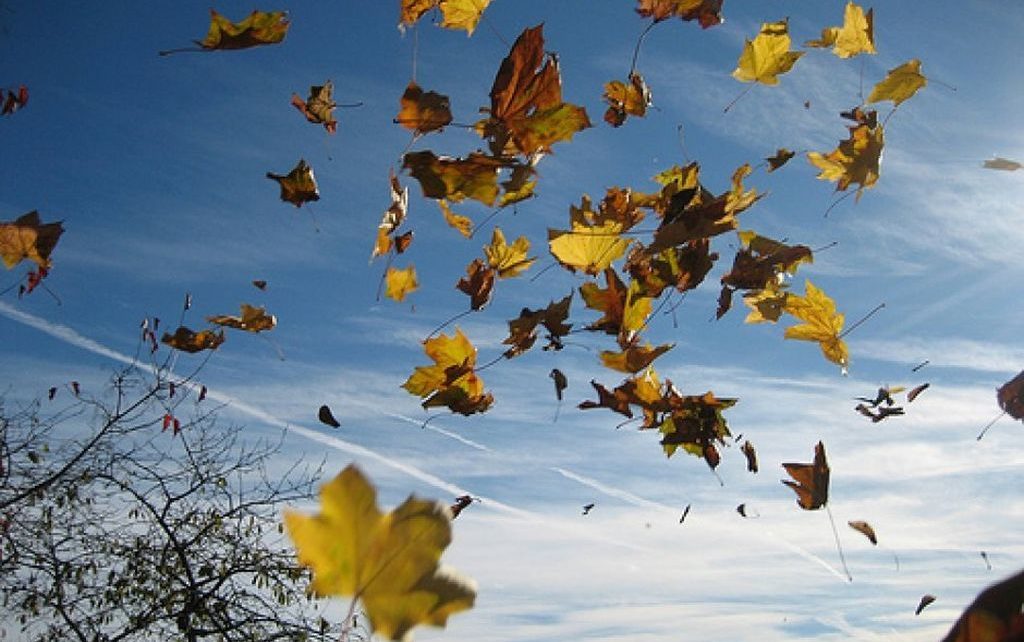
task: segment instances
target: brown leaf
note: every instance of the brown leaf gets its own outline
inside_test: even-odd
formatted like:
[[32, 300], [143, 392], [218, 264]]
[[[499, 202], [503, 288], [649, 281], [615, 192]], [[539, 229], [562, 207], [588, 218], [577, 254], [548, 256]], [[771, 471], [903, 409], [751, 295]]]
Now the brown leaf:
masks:
[[319, 200], [319, 194], [313, 170], [303, 158], [287, 175], [281, 175], [270, 172], [265, 173], [267, 178], [277, 181], [280, 187], [280, 197], [282, 201], [290, 202], [297, 207], [301, 207], [305, 203]]
[[321, 405], [318, 411], [318, 418], [320, 422], [334, 428], [339, 428], [341, 425], [339, 421], [334, 417], [330, 408], [326, 405]]
[[496, 277], [496, 270], [484, 264], [483, 260], [476, 258], [466, 268], [467, 276], [460, 279], [455, 287], [471, 297], [471, 310], [480, 310], [490, 301]]
[[749, 440], [744, 442], [740, 449], [745, 456], [747, 461], [747, 471], [757, 474], [759, 469], [756, 451], [752, 443]]
[[334, 110], [337, 106], [333, 98], [333, 84], [329, 79], [323, 86], [311, 86], [308, 98], [304, 101], [296, 94], [292, 95], [291, 104], [299, 110], [310, 123], [322, 124], [328, 133], [333, 134], [337, 132], [337, 122], [334, 116]]
[[808, 464], [800, 463], [783, 463], [782, 465], [786, 471], [795, 481], [783, 480], [783, 483], [793, 489], [798, 497], [797, 504], [805, 510], [813, 510], [818, 509], [827, 504], [830, 472], [823, 443], [819, 441], [815, 448], [815, 455], [813, 463]]
[[452, 119], [448, 97], [432, 91], [424, 92], [414, 81], [410, 81], [400, 100], [400, 111], [396, 117], [395, 122], [419, 135], [440, 130], [445, 126], [451, 123]]
[[33, 210], [12, 222], [0, 222], [0, 255], [7, 269], [11, 269], [23, 260], [31, 260], [42, 268], [48, 268], [52, 265], [49, 258], [64, 230], [60, 222], [42, 224], [38, 212]]
[[643, 117], [652, 101], [650, 91], [643, 78], [639, 73], [633, 72], [629, 75], [628, 84], [616, 80], [605, 83], [604, 101], [609, 104], [604, 116], [604, 120], [615, 128], [624, 124], [628, 115]]
[[554, 383], [556, 396], [558, 401], [562, 401], [563, 397], [563, 391], [568, 387], [568, 381], [566, 377], [559, 369], [555, 368], [549, 374]]
[[867, 522], [858, 520], [856, 521], [849, 521], [848, 524], [850, 527], [866, 536], [873, 545], [877, 545], [877, 538], [874, 530]]
[[1000, 407], [1013, 418], [1024, 421], [1024, 370], [1015, 377], [1006, 383], [997, 390], [997, 399]]
[[923, 610], [923, 609], [937, 600], [936, 596], [929, 594], [924, 594], [921, 598], [919, 603], [915, 611], [915, 615], [919, 615]]
[[190, 353], [195, 353], [204, 350], [213, 350], [219, 347], [225, 340], [223, 331], [217, 332], [210, 330], [203, 330], [199, 332], [195, 332], [184, 326], [180, 326], [173, 335], [166, 333], [161, 337], [161, 342], [175, 349]]
[[723, 20], [721, 10], [724, 0], [638, 0], [638, 6], [636, 10], [642, 17], [651, 17], [657, 22], [676, 16], [685, 21], [697, 20], [704, 29], [720, 24]]
[[913, 401], [925, 390], [930, 387], [930, 383], [924, 383], [919, 385], [908, 391], [907, 395], [907, 399], [908, 403]]

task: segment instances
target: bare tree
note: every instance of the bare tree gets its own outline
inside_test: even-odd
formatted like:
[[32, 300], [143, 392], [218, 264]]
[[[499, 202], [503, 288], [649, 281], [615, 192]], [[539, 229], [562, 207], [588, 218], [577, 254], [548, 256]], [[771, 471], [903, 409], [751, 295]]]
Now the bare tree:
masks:
[[0, 401], [0, 587], [2, 632], [24, 639], [93, 642], [132, 640], [325, 640], [330, 626], [306, 595], [308, 580], [281, 532], [280, 508], [313, 498], [320, 469], [300, 463], [281, 463], [281, 440], [252, 439], [238, 427], [219, 424], [212, 401], [199, 402], [200, 390], [186, 378], [173, 382], [169, 368], [131, 367], [114, 375], [104, 397], [76, 396], [52, 413], [43, 410], [60, 402], [38, 400], [26, 407], [11, 410]]

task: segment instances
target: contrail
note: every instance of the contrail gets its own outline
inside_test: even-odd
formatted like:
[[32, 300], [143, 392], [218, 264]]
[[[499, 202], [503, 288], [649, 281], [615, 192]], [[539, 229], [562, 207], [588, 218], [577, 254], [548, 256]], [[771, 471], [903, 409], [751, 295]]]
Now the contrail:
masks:
[[609, 486], [598, 481], [559, 467], [550, 467], [551, 470], [569, 479], [594, 489], [609, 496], [617, 498], [637, 506], [675, 515], [679, 512], [676, 508], [645, 499], [622, 489]]
[[[650, 549], [590, 532], [560, 520], [554, 521], [540, 514], [517, 508], [494, 499], [482, 496], [404, 462], [386, 456], [359, 445], [300, 426], [286, 422], [261, 409], [214, 390], [209, 390], [207, 396], [263, 422], [320, 443], [342, 452], [371, 459], [452, 495], [470, 495], [480, 499], [483, 506], [526, 520], [542, 523], [591, 539], [642, 552], [652, 552]], [[137, 360], [125, 354], [107, 347], [82, 335], [70, 327], [47, 320], [16, 309], [0, 300], [0, 314], [14, 321], [38, 330], [68, 344], [128, 365], [137, 365]], [[486, 446], [462, 438], [458, 440], [480, 449], [489, 450]], [[387, 413], [393, 417], [417, 424], [422, 423], [414, 419], [392, 413]], [[459, 437], [448, 431], [437, 430], [441, 433], [453, 438]], [[188, 382], [188, 386], [199, 387], [195, 382]]]

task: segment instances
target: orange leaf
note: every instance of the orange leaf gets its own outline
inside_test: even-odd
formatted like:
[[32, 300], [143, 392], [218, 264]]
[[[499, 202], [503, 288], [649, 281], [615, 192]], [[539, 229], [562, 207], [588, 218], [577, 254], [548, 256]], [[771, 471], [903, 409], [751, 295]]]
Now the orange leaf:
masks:
[[32, 260], [41, 268], [48, 268], [52, 265], [49, 257], [65, 229], [60, 222], [42, 224], [37, 211], [32, 211], [11, 222], [0, 222], [0, 255], [7, 269], [11, 269], [23, 260]]
[[452, 118], [448, 97], [432, 91], [424, 92], [414, 81], [410, 81], [400, 100], [400, 110], [396, 118], [395, 122], [419, 135], [438, 130], [451, 123]]
[[166, 333], [161, 337], [161, 342], [175, 349], [190, 353], [195, 353], [204, 350], [216, 350], [225, 340], [223, 331], [217, 332], [206, 330], [195, 332], [184, 326], [180, 326], [173, 335]]

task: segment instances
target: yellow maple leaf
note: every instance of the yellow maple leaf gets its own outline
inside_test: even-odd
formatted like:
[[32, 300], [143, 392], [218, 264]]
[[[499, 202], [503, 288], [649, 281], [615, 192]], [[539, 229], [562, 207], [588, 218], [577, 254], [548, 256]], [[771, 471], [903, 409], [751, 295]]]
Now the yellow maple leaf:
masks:
[[443, 406], [461, 414], [468, 415], [486, 411], [494, 401], [492, 395], [485, 393], [483, 381], [474, 371], [477, 354], [476, 349], [464, 334], [457, 327], [455, 336], [440, 335], [424, 341], [424, 351], [435, 363], [429, 366], [418, 366], [402, 386], [406, 390], [424, 399], [423, 408]]
[[440, 5], [443, 17], [441, 26], [450, 29], [463, 29], [467, 31], [467, 36], [472, 35], [481, 17], [491, 0], [441, 0]]
[[810, 47], [823, 48], [832, 47], [835, 55], [843, 59], [855, 56], [861, 53], [873, 54], [877, 53], [874, 45], [873, 22], [873, 10], [869, 10], [865, 13], [863, 8], [850, 1], [846, 6], [844, 14], [844, 22], [842, 27], [828, 27], [822, 30], [821, 39], [806, 41], [803, 46]]
[[897, 106], [914, 95], [918, 91], [927, 85], [927, 79], [921, 72], [921, 61], [917, 59], [912, 59], [904, 64], [890, 70], [885, 78], [876, 85], [868, 98], [868, 102], [873, 103], [888, 100], [893, 102]]
[[771, 282], [765, 288], [748, 293], [743, 296], [743, 302], [752, 309], [745, 319], [745, 323], [751, 324], [769, 322], [774, 323], [778, 321], [785, 308], [788, 292], [780, 288], [776, 282]]
[[571, 231], [548, 229], [549, 250], [562, 266], [572, 271], [581, 270], [590, 275], [596, 275], [608, 268], [614, 261], [624, 255], [632, 241], [621, 237], [622, 224], [611, 220], [599, 225], [590, 226], [573, 221]]
[[277, 322], [275, 316], [267, 314], [264, 307], [256, 307], [242, 303], [240, 316], [220, 315], [207, 317], [207, 321], [221, 326], [244, 330], [250, 332], [256, 333], [274, 328]]
[[450, 615], [473, 607], [477, 587], [473, 581], [440, 564], [440, 557], [451, 541], [451, 510], [441, 502], [425, 500], [412, 496], [391, 512], [382, 513], [378, 507], [375, 488], [355, 465], [350, 465], [320, 490], [320, 513], [310, 516], [291, 510], [284, 512], [284, 524], [295, 545], [299, 563], [313, 570], [312, 590], [319, 595], [351, 596], [360, 601], [374, 633], [394, 641], [410, 640], [413, 627], [422, 624], [444, 627]]
[[788, 328], [783, 336], [787, 339], [791, 339], [818, 342], [826, 359], [846, 369], [849, 361], [848, 349], [841, 337], [844, 321], [844, 315], [836, 312], [835, 302], [808, 280], [805, 285], [806, 291], [805, 296], [790, 294], [786, 297], [783, 308], [785, 312], [804, 322]]
[[628, 373], [636, 373], [648, 367], [658, 357], [674, 347], [674, 344], [665, 344], [655, 347], [650, 345], [644, 346], [630, 346], [619, 352], [603, 351], [599, 354], [604, 366], [617, 371]]
[[789, 50], [791, 41], [788, 31], [788, 20], [762, 24], [760, 31], [753, 41], [747, 39], [735, 70], [732, 74], [734, 78], [743, 82], [757, 82], [767, 85], [775, 85], [779, 82], [777, 76], [790, 70], [803, 53]]
[[815, 152], [808, 152], [807, 157], [810, 162], [821, 170], [817, 178], [837, 182], [836, 191], [845, 191], [853, 182], [859, 185], [856, 198], [859, 200], [863, 190], [874, 186], [879, 177], [881, 156], [884, 145], [884, 127], [880, 124], [864, 123], [849, 127], [850, 137], [840, 142], [836, 149], [826, 154]]
[[451, 227], [455, 229], [466, 238], [470, 238], [472, 233], [472, 221], [468, 217], [454, 213], [445, 199], [439, 199], [438, 204], [444, 217], [446, 223]]
[[386, 285], [385, 294], [387, 297], [399, 302], [403, 301], [406, 295], [418, 289], [419, 286], [417, 276], [414, 266], [410, 265], [408, 268], [400, 269], [389, 267], [386, 273], [385, 279]]
[[48, 268], [51, 264], [49, 257], [64, 230], [60, 222], [42, 224], [37, 211], [32, 211], [11, 222], [0, 222], [0, 255], [7, 269], [11, 269], [23, 260], [32, 260], [42, 268]]
[[530, 245], [529, 240], [524, 236], [520, 236], [511, 246], [507, 244], [505, 237], [500, 228], [494, 227], [491, 243], [483, 248], [489, 267], [498, 271], [499, 278], [511, 278], [517, 276], [529, 268], [536, 259], [527, 257]]

